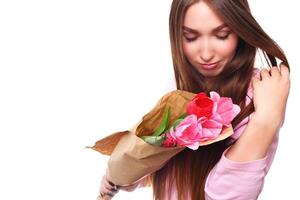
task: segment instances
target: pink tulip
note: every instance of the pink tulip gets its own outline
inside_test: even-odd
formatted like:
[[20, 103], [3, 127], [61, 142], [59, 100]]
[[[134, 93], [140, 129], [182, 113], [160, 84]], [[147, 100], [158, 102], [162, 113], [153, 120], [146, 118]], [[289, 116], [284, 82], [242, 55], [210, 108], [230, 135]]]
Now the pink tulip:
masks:
[[211, 119], [228, 127], [229, 125], [230, 127], [231, 122], [236, 116], [240, 111], [240, 107], [232, 102], [232, 99], [227, 97], [220, 97], [219, 94], [213, 91], [211, 92], [210, 93], [210, 98], [214, 101], [214, 105], [212, 113]]
[[206, 117], [203, 117], [198, 120], [201, 124], [202, 128], [201, 139], [200, 137], [200, 142], [203, 142], [208, 140], [212, 140], [218, 137], [220, 134], [222, 130], [223, 124], [218, 122], [211, 119], [207, 119]]
[[178, 146], [185, 146], [189, 148], [194, 150], [198, 149], [202, 131], [201, 123], [198, 123], [197, 116], [193, 114], [185, 117], [178, 126], [177, 125], [175, 132], [172, 126], [170, 132], [171, 137], [173, 137], [176, 141]]

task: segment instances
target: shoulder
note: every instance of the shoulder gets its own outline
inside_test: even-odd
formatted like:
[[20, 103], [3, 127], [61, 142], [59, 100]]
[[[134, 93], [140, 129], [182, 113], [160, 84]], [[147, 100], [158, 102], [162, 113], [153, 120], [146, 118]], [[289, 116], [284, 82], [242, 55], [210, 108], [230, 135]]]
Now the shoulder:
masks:
[[[238, 139], [243, 132], [250, 119], [253, 114], [253, 113], [243, 119], [234, 129], [234, 134], [230, 137], [234, 140]], [[251, 81], [250, 84], [248, 88], [245, 101], [246, 105], [247, 105], [252, 101], [253, 97], [253, 87]], [[258, 68], [253, 68], [253, 73], [252, 77], [259, 77], [260, 75], [260, 69]]]
[[[250, 98], [246, 100], [246, 104], [250, 103], [249, 102], [249, 100], [251, 100], [253, 96], [253, 88], [252, 81], [251, 81], [248, 88], [247, 94], [247, 98]], [[257, 68], [253, 68], [252, 78], [253, 80], [253, 77], [259, 78], [260, 77], [260, 73], [261, 69]]]

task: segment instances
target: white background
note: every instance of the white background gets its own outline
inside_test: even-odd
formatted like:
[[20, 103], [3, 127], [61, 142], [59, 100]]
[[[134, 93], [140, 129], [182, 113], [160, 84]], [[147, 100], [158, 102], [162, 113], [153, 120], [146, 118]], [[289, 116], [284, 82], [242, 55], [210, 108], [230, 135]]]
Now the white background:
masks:
[[[168, 18], [171, 0], [138, 0], [124, 1], [84, 0], [21, 1], [0, 1], [0, 183], [0, 198], [5, 200], [28, 199], [34, 200], [41, 199], [50, 200], [69, 199], [76, 200], [89, 199], [94, 200], [97, 196], [101, 178], [105, 171], [108, 158], [95, 151], [85, 148], [105, 136], [114, 132], [128, 129], [144, 115], [168, 89], [168, 85], [173, 76], [168, 29]], [[285, 51], [290, 62], [292, 82], [285, 123], [280, 135], [280, 143], [273, 164], [265, 181], [264, 190], [259, 198], [263, 200], [276, 199], [300, 199], [298, 181], [300, 177], [300, 165], [298, 161], [299, 131], [297, 124], [299, 109], [299, 77], [300, 60], [298, 54], [299, 32], [296, 28], [295, 19], [300, 17], [296, 1], [250, 0], [253, 15], [262, 26], [279, 44]], [[131, 193], [119, 192], [114, 199], [151, 199], [151, 189], [138, 189]]]

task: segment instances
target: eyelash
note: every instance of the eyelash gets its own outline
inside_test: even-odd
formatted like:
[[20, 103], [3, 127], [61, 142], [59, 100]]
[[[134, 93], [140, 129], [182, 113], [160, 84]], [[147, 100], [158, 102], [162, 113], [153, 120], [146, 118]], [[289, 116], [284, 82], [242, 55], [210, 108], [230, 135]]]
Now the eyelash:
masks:
[[[220, 37], [222, 36], [215, 36], [219, 39], [222, 40], [226, 40], [230, 34], [230, 33], [225, 36]], [[191, 42], [197, 39], [198, 38], [189, 38], [185, 37], [185, 39], [189, 42]]]

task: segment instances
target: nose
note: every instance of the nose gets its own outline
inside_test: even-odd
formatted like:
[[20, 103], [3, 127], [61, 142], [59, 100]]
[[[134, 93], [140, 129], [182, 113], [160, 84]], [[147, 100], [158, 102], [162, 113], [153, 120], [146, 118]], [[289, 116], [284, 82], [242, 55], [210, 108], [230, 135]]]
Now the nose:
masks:
[[212, 48], [208, 40], [208, 39], [204, 40], [203, 41], [202, 47], [200, 51], [200, 56], [201, 60], [205, 63], [207, 63], [213, 59], [214, 55], [214, 54], [212, 50]]

